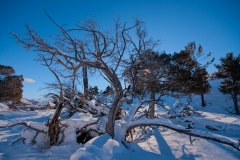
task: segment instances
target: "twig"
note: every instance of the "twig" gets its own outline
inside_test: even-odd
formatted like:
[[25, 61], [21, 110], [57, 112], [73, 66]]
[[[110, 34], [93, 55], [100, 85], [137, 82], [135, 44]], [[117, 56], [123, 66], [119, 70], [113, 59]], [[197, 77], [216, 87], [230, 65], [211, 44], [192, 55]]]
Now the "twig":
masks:
[[23, 143], [25, 143], [24, 140], [25, 142], [26, 138], [18, 138], [18, 139], [12, 142], [11, 145], [21, 140], [23, 141]]
[[193, 144], [193, 142], [198, 139], [196, 139], [196, 138], [192, 140], [191, 136], [189, 136], [189, 138], [192, 146]]
[[231, 114], [235, 114], [235, 113], [230, 111], [226, 108], [220, 105], [223, 109], [224, 108], [227, 112]]

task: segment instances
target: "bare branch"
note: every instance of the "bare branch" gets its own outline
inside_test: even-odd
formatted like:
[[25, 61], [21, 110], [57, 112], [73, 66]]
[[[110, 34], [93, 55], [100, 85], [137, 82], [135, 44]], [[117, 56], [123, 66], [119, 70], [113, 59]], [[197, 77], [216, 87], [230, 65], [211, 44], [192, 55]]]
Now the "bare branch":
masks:
[[26, 127], [36, 131], [39, 132], [45, 133], [45, 131], [44, 130], [40, 130], [31, 126], [28, 126], [30, 125], [26, 122], [19, 122], [21, 123], [17, 123], [10, 125], [4, 126], [0, 126], [0, 128], [8, 128], [13, 127], [17, 125], [24, 125]]
[[24, 144], [24, 141], [27, 139], [25, 138], [18, 138], [18, 139], [12, 142], [11, 145], [21, 140], [23, 141]]
[[126, 130], [121, 133], [125, 134], [121, 136], [125, 136], [128, 131], [134, 128], [141, 126], [160, 126], [173, 130], [177, 132], [191, 136], [202, 138], [209, 140], [215, 141], [220, 143], [228, 145], [240, 151], [239, 145], [237, 141], [231, 138], [225, 137], [224, 136], [198, 130], [192, 129], [185, 129], [184, 127], [177, 125], [171, 123], [166, 121], [166, 119], [162, 118], [157, 118], [153, 119], [142, 119], [130, 122], [125, 126]]

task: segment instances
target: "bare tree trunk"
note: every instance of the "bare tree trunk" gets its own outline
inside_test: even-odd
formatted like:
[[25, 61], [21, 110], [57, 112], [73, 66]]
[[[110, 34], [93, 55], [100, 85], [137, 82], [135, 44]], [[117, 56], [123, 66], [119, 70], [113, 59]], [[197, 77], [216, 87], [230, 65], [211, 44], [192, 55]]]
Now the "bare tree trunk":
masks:
[[69, 100], [74, 101], [75, 91], [76, 91], [75, 84], [75, 78], [76, 80], [75, 75], [72, 82], [71, 96], [71, 99]]
[[[114, 126], [116, 114], [118, 110], [121, 105], [121, 100], [123, 96], [123, 92], [121, 84], [118, 77], [117, 77], [116, 73], [123, 59], [123, 57], [130, 43], [129, 40], [131, 38], [128, 32], [134, 28], [141, 25], [143, 23], [137, 19], [134, 25], [128, 28], [126, 27], [126, 23], [121, 25], [119, 20], [116, 21], [114, 27], [115, 33], [111, 34], [100, 32], [98, 25], [95, 20], [88, 20], [77, 25], [79, 28], [65, 30], [64, 27], [59, 25], [45, 12], [49, 18], [61, 31], [61, 35], [56, 36], [60, 38], [55, 38], [56, 42], [60, 44], [60, 49], [47, 43], [36, 31], [31, 29], [26, 24], [28, 39], [20, 39], [17, 34], [13, 34], [18, 41], [22, 44], [28, 49], [32, 49], [41, 52], [40, 55], [48, 54], [50, 63], [55, 62], [70, 70], [77, 69], [80, 67], [83, 67], [83, 77], [84, 91], [85, 97], [88, 97], [88, 87], [87, 70], [87, 66], [90, 67], [100, 69], [104, 74], [109, 82], [114, 86], [115, 90], [115, 95], [114, 99], [108, 118], [108, 122], [106, 126], [106, 131], [110, 136], [114, 137]], [[79, 39], [72, 38], [71, 36], [75, 31], [78, 32], [86, 33], [87, 38], [86, 42]], [[117, 58], [114, 69], [110, 68], [103, 60], [104, 58], [109, 60], [113, 58]], [[62, 50], [73, 51], [75, 56], [68, 54], [63, 53]], [[85, 49], [89, 53], [91, 58], [85, 57]], [[76, 66], [72, 65], [78, 63]], [[89, 41], [88, 39], [92, 39]], [[75, 63], [72, 61], [76, 61]]]
[[203, 108], [206, 104], [205, 103], [204, 97], [204, 94], [201, 94], [201, 100], [202, 106]]
[[236, 113], [236, 114], [240, 114], [238, 106], [237, 95], [236, 91], [235, 93], [234, 91], [233, 98], [234, 106]]
[[64, 102], [61, 102], [58, 106], [52, 119], [49, 125], [48, 126], [48, 133], [47, 133], [50, 139], [50, 144], [51, 146], [57, 144], [59, 131], [59, 121], [58, 119], [62, 110], [64, 106]]
[[[149, 116], [150, 118], [154, 118], [155, 102], [154, 104], [154, 102], [150, 102], [148, 112], [149, 112]], [[151, 92], [151, 99], [154, 100], [155, 100], [155, 93]]]
[[82, 66], [83, 78], [84, 91], [84, 95], [87, 100], [88, 98], [88, 79], [87, 70], [87, 66]]
[[74, 101], [75, 94], [76, 88], [76, 83], [75, 85], [77, 75], [76, 72], [78, 71], [74, 70], [73, 71], [73, 75], [72, 79], [73, 77], [72, 82], [72, 87], [70, 95], [71, 95], [70, 100], [73, 101]]
[[115, 72], [112, 72], [111, 69], [107, 70], [103, 69], [105, 70], [102, 70], [112, 83], [114, 88], [115, 88], [114, 101], [113, 99], [112, 107], [110, 109], [108, 117], [108, 121], [106, 125], [106, 133], [108, 133], [113, 139], [114, 137], [114, 127], [115, 123], [116, 115], [119, 109], [122, 105], [123, 102], [121, 100], [123, 97], [123, 91], [121, 83]]
[[113, 100], [112, 106], [109, 112], [108, 119], [108, 121], [106, 125], [106, 133], [108, 133], [113, 139], [114, 137], [114, 128], [116, 116], [117, 112], [121, 106], [121, 104], [120, 100], [122, 99], [123, 95], [122, 91], [116, 91], [114, 97], [114, 102]]

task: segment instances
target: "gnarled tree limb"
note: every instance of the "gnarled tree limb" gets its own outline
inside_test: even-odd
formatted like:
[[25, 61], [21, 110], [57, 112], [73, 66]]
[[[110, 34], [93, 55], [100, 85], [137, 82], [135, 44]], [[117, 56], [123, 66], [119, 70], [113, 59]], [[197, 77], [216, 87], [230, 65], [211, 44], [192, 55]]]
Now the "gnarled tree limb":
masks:
[[234, 138], [230, 138], [223, 136], [219, 135], [208, 132], [192, 129], [186, 129], [183, 127], [166, 121], [166, 119], [162, 118], [157, 119], [157, 118], [153, 119], [142, 119], [130, 122], [125, 124], [124, 126], [125, 130], [123, 130], [122, 135], [122, 137], [125, 137], [129, 130], [130, 130], [137, 127], [144, 126], [161, 126], [175, 131], [183, 134], [195, 137], [204, 138], [202, 139], [211, 140], [220, 143], [225, 144], [234, 148], [240, 151], [239, 141], [238, 143], [238, 141], [233, 139]]

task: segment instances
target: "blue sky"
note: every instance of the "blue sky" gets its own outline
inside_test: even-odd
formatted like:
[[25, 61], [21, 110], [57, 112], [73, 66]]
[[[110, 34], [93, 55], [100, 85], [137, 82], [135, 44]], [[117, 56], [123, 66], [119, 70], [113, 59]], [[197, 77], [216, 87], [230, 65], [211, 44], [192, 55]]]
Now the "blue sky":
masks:
[[[54, 81], [54, 77], [47, 68], [43, 66], [38, 62], [34, 61], [36, 57], [36, 53], [26, 51], [23, 47], [19, 45], [9, 32], [15, 32], [22, 36], [25, 32], [25, 24], [29, 24], [43, 36], [46, 37], [58, 32], [58, 30], [50, 21], [45, 14], [43, 9], [44, 7], [54, 20], [60, 24], [68, 24], [68, 26], [72, 26], [80, 20], [84, 20], [91, 18], [95, 15], [99, 23], [103, 29], [107, 28], [112, 29], [114, 18], [120, 17], [122, 21], [126, 21], [130, 23], [135, 16], [142, 19], [146, 24], [149, 35], [156, 39], [161, 39], [161, 44], [158, 49], [169, 53], [178, 52], [183, 49], [189, 42], [194, 41], [198, 44], [202, 45], [204, 53], [212, 52], [212, 56], [216, 59], [214, 63], [219, 63], [219, 58], [224, 57], [227, 52], [232, 52], [236, 55], [240, 53], [240, 0], [84, 0], [0, 0], [0, 64], [12, 66], [18, 75], [22, 75], [30, 80], [24, 82], [23, 96], [27, 98], [40, 98], [47, 90], [37, 91], [42, 87], [44, 87], [43, 82], [50, 82]], [[90, 81], [91, 86], [97, 85], [102, 90], [109, 84], [103, 80], [92, 77]], [[212, 64], [208, 69], [209, 72], [217, 71]]]

